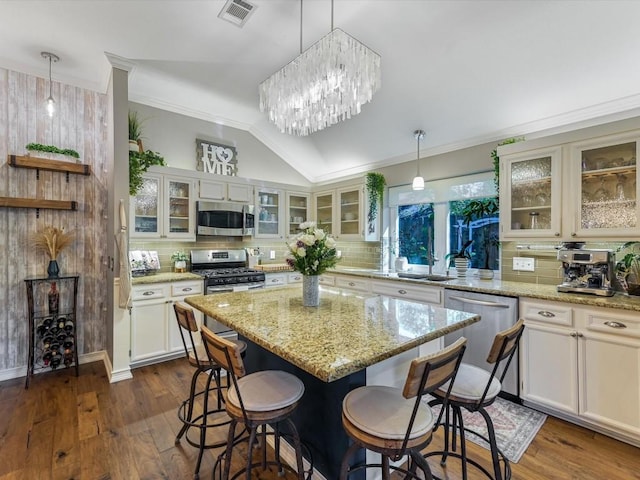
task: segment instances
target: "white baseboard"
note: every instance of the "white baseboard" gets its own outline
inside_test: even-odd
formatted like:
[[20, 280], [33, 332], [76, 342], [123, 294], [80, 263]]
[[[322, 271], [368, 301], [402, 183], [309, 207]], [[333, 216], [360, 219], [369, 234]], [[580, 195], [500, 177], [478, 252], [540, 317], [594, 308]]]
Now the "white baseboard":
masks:
[[[100, 351], [92, 352], [91, 353], [79, 355], [78, 361], [81, 365], [98, 361], [102, 361], [105, 366], [105, 370], [111, 379], [113, 376], [113, 372], [111, 372], [111, 364], [107, 352], [103, 350]], [[27, 376], [27, 366], [22, 366], [0, 371], [0, 381], [3, 381]], [[38, 369], [33, 373], [36, 374], [46, 373], [52, 370], [44, 369]]]

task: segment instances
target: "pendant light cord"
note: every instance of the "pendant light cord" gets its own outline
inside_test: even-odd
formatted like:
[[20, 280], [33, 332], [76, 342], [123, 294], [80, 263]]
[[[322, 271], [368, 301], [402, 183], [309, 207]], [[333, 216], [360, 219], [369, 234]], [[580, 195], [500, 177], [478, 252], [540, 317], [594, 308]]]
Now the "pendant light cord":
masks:
[[420, 144], [421, 136], [423, 136], [419, 133], [416, 134], [417, 144], [417, 176], [420, 177]]
[[335, 30], [334, 29], [334, 0], [331, 0], [331, 31]]
[[49, 55], [49, 79], [50, 93], [49, 98], [52, 98], [52, 57], [53, 56]]
[[303, 50], [303, 0], [300, 0], [300, 54], [302, 54]]

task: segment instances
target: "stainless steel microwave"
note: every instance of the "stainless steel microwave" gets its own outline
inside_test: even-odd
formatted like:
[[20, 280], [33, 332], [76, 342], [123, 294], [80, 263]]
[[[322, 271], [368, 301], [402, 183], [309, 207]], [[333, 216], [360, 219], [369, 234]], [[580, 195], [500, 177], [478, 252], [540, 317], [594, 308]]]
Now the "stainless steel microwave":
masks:
[[252, 236], [254, 233], [254, 205], [240, 203], [224, 202], [197, 201], [197, 235], [225, 236]]

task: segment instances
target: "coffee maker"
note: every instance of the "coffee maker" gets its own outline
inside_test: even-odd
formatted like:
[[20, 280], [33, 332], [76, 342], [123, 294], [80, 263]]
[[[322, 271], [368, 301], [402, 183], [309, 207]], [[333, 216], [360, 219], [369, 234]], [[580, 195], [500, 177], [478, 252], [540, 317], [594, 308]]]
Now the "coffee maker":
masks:
[[558, 251], [557, 259], [562, 262], [563, 272], [563, 283], [557, 286], [557, 292], [583, 293], [604, 296], [611, 296], [615, 294], [612, 286], [613, 262], [614, 257], [612, 250], [596, 249], [574, 249], [565, 247]]

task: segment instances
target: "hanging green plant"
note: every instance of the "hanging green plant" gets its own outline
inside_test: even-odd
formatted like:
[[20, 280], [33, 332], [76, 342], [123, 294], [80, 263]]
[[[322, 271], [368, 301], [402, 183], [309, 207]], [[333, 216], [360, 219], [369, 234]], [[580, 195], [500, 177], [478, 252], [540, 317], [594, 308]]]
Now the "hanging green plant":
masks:
[[133, 151], [129, 151], [129, 177], [130, 195], [135, 196], [141, 187], [143, 182], [142, 175], [151, 165], [166, 166], [164, 159], [159, 153], [148, 150], [143, 152]]
[[382, 207], [384, 191], [386, 185], [386, 181], [383, 174], [375, 172], [366, 173], [366, 185], [369, 203], [368, 218], [369, 228], [373, 228], [378, 212], [378, 203]]
[[[500, 170], [499, 161], [499, 157], [497, 153], [497, 148], [492, 150], [490, 154], [493, 160], [494, 179], [494, 183], [496, 191], [496, 194], [499, 198], [499, 176]], [[506, 139], [497, 145], [500, 146], [511, 144], [524, 140], [524, 137], [515, 137]]]

